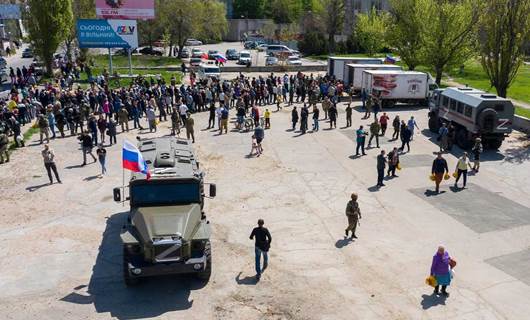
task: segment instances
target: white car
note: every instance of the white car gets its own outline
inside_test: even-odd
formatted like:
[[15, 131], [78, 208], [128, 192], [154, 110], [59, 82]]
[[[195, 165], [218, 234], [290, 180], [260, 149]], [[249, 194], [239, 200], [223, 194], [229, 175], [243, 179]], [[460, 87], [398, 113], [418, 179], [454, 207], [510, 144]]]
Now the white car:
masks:
[[245, 51], [241, 51], [239, 57], [238, 64], [242, 65], [246, 65], [251, 62], [251, 54], [249, 51], [243, 50]]
[[192, 50], [191, 57], [194, 58], [201, 58], [204, 52], [201, 49], [197, 48], [193, 48]]
[[298, 56], [290, 56], [286, 61], [287, 65], [302, 65], [302, 62]]
[[267, 56], [265, 62], [265, 64], [266, 66], [277, 65], [278, 63], [279, 62], [277, 57], [271, 56]]
[[202, 63], [199, 65], [198, 72], [198, 76], [201, 80], [209, 78], [214, 78], [218, 79], [220, 78], [220, 74], [221, 72], [219, 67], [213, 64], [206, 64]]
[[186, 46], [196, 46], [203, 45], [203, 42], [199, 40], [195, 39], [190, 39], [192, 38], [188, 39], [187, 39], [185, 43]]

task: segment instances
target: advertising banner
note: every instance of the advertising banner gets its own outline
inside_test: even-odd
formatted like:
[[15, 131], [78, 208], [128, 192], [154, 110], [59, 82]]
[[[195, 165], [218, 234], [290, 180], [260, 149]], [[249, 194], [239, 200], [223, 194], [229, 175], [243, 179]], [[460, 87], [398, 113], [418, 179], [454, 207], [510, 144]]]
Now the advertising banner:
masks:
[[136, 20], [112, 20], [80, 19], [77, 22], [77, 36], [80, 48], [138, 48], [138, 37]]
[[154, 0], [95, 0], [96, 8], [96, 14], [98, 18], [107, 19], [138, 19], [142, 20], [155, 19]]
[[0, 4], [0, 19], [21, 19], [21, 15], [20, 6], [17, 4]]

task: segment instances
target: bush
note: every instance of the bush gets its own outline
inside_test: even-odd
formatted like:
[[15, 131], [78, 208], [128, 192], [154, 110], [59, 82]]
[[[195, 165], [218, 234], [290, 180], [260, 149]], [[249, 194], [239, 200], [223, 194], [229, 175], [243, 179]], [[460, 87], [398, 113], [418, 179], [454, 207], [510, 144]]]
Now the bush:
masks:
[[318, 32], [311, 31], [304, 34], [303, 39], [299, 42], [298, 46], [301, 52], [307, 55], [319, 55], [328, 53], [327, 40], [323, 34]]

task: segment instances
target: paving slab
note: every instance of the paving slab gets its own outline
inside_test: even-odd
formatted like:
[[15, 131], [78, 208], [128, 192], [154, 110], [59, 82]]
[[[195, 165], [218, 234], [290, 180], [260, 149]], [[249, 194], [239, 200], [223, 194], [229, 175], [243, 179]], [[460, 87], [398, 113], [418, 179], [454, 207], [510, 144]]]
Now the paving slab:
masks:
[[529, 249], [517, 252], [511, 253], [506, 255], [495, 257], [485, 260], [485, 262], [499, 269], [513, 277], [525, 283], [530, 287], [530, 274], [529, 270], [530, 266], [530, 247]]

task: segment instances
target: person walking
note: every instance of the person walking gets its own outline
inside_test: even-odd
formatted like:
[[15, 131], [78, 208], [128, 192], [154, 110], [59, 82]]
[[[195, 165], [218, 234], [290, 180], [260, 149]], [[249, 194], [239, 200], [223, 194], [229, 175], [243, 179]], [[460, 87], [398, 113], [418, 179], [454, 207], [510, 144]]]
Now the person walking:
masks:
[[319, 112], [320, 112], [318, 108], [315, 103], [315, 105], [313, 107], [313, 117], [312, 115], [313, 123], [313, 130], [314, 132], [319, 131]]
[[215, 128], [215, 122], [216, 110], [214, 102], [210, 103], [209, 110], [208, 108], [209, 114], [208, 125], [207, 129], [214, 128]]
[[388, 153], [388, 170], [387, 175], [389, 176], [396, 177], [395, 173], [397, 168], [399, 164], [399, 153], [397, 147], [394, 147], [393, 150]]
[[449, 253], [445, 250], [444, 246], [440, 245], [437, 251], [433, 257], [430, 272], [431, 276], [435, 277], [437, 284], [434, 289], [434, 294], [439, 295], [440, 293], [439, 289], [442, 288], [441, 294], [445, 296], [449, 296], [447, 289], [451, 282], [451, 274], [450, 272], [451, 268], [451, 264], [455, 264], [449, 255]]
[[417, 128], [419, 131], [419, 128], [414, 118], [414, 116], [411, 116], [407, 123], [407, 126], [411, 134], [410, 139], [411, 140], [413, 140], [414, 133], [414, 129]]
[[346, 127], [351, 127], [352, 125], [352, 108], [350, 104], [349, 103], [345, 110], [346, 112]]
[[[104, 116], [100, 114], [98, 119], [97, 122], [97, 127], [99, 131], [101, 139], [101, 143], [105, 143], [105, 135], [107, 127], [107, 121], [104, 117]], [[97, 144], [97, 139], [96, 142]]]
[[[365, 114], [363, 118], [363, 119], [367, 119], [370, 118], [372, 110], [373, 100], [372, 96], [370, 95], [368, 95], [366, 101]], [[364, 101], [363, 104], [364, 106]]]
[[386, 165], [387, 161], [385, 154], [385, 150], [381, 150], [380, 154], [377, 157], [377, 174], [378, 172], [377, 185], [375, 186], [380, 187], [385, 186], [383, 182], [385, 170]]
[[107, 171], [106, 166], [106, 154], [107, 152], [102, 143], [101, 143], [96, 151], [96, 154], [98, 158], [98, 160], [101, 166], [101, 174], [102, 176], [106, 174]]
[[436, 157], [433, 161], [432, 167], [431, 174], [434, 175], [436, 188], [435, 187], [435, 192], [439, 194], [439, 187], [441, 182], [444, 178], [444, 174], [448, 174], [448, 168], [447, 161], [442, 157], [442, 153], [440, 152], [439, 152]]
[[447, 124], [445, 123], [443, 123], [439, 130], [437, 139], [439, 142], [439, 146], [440, 152], [447, 152], [448, 150], [448, 131]]
[[5, 162], [9, 162], [10, 158], [8, 150], [9, 141], [8, 136], [4, 131], [0, 132], [0, 164], [2, 164]]
[[478, 173], [479, 172], [480, 164], [480, 156], [483, 151], [483, 147], [481, 142], [481, 138], [476, 138], [474, 146], [472, 148], [473, 155], [474, 157], [473, 171], [477, 172]]
[[40, 144], [44, 143], [43, 142], [43, 138], [45, 135], [46, 139], [46, 143], [48, 143], [50, 142], [49, 131], [49, 124], [47, 119], [41, 114], [38, 119], [38, 124], [40, 135]]
[[[227, 135], [228, 126], [229, 112], [227, 107], [225, 106], [223, 106], [221, 110], [221, 122], [220, 133], [218, 134], [222, 134], [224, 128], [225, 135], [226, 133]], [[258, 117], [258, 122], [256, 122], [256, 126], [259, 122], [259, 115]]]
[[410, 152], [410, 143], [412, 135], [411, 131], [410, 130], [407, 126], [404, 126], [404, 128], [401, 133], [402, 146], [400, 147], [400, 151], [402, 151], [403, 153], [405, 145], [407, 146], [407, 152]]
[[366, 155], [365, 150], [365, 144], [366, 136], [368, 133], [364, 130], [362, 124], [357, 131], [356, 129], [356, 144], [357, 142], [356, 151], [356, 156], [359, 156], [359, 149], [363, 150], [362, 151], [362, 155]]
[[345, 236], [348, 237], [350, 231], [351, 233], [351, 239], [358, 238], [356, 235], [356, 229], [360, 219], [361, 219], [361, 212], [357, 201], [359, 196], [355, 193], [351, 193], [351, 200], [347, 204], [345, 212], [348, 220], [348, 226], [345, 230]]
[[295, 106], [292, 111], [291, 113], [292, 131], [294, 131], [296, 127], [296, 125], [299, 119], [299, 115], [297, 109], [297, 107]]
[[329, 97], [326, 96], [324, 99], [323, 103], [322, 101], [322, 106], [325, 117], [324, 120], [327, 120], [328, 118], [328, 113], [332, 105], [331, 101], [330, 101]]
[[396, 115], [394, 119], [393, 120], [392, 124], [394, 131], [392, 137], [392, 139], [397, 140], [399, 139], [400, 129], [400, 120], [399, 115]]
[[308, 128], [308, 120], [309, 112], [305, 103], [301, 110], [300, 115], [301, 120], [300, 121], [300, 131], [303, 133], [301, 134], [305, 134]]
[[370, 126], [370, 138], [368, 142], [368, 148], [372, 147], [371, 146], [372, 139], [375, 137], [377, 148], [379, 148], [379, 133], [381, 129], [381, 127], [379, 123], [378, 122], [377, 118], [375, 118], [373, 123]]
[[381, 117], [380, 117], [379, 121], [381, 128], [381, 135], [384, 137], [387, 129], [388, 121], [390, 119], [387, 115], [385, 111]]
[[86, 158], [87, 154], [90, 154], [94, 161], [95, 163], [96, 161], [96, 157], [92, 154], [93, 142], [92, 137], [87, 133], [89, 132], [85, 131], [79, 136], [78, 140], [82, 141], [81, 142], [82, 149], [83, 155], [83, 161], [82, 166], [86, 166]]
[[[252, 231], [249, 238], [253, 241], [255, 238], [255, 262], [256, 278], [259, 282], [262, 272], [268, 267], [268, 253], [272, 240], [271, 235], [268, 229], [264, 227], [264, 220], [259, 218], [258, 223], [258, 227], [255, 227]], [[261, 268], [261, 256], [263, 256], [263, 268]]]
[[259, 125], [255, 128], [254, 133], [254, 135], [256, 139], [257, 147], [260, 155], [263, 153], [262, 142], [264, 138], [265, 132], [263, 128]]
[[125, 106], [122, 106], [118, 112], [118, 118], [122, 133], [125, 132], [125, 129], [128, 133], [129, 129], [129, 114]]
[[[265, 124], [265, 128], [268, 129], [270, 129], [271, 123], [270, 125], [271, 111], [270, 113], [269, 109], [266, 109], [264, 113]], [[281, 95], [277, 95], [280, 97], [281, 97]]]
[[57, 168], [55, 162], [55, 155], [53, 151], [49, 146], [50, 145], [46, 144], [45, 143], [44, 148], [41, 152], [42, 158], [43, 156], [44, 165], [48, 175], [50, 182], [50, 184], [53, 184], [52, 172], [52, 170], [58, 183], [62, 183], [58, 173]]
[[188, 113], [186, 119], [186, 126], [185, 124], [186, 131], [186, 135], [188, 140], [189, 140], [191, 136], [192, 139], [192, 143], [195, 143], [194, 130], [194, 120], [191, 116], [191, 113]]
[[456, 180], [453, 187], [458, 188], [458, 182], [461, 176], [463, 176], [463, 187], [461, 188], [465, 189], [466, 188], [467, 178], [468, 168], [472, 169], [471, 168], [471, 164], [470, 164], [467, 152], [464, 152], [462, 156], [463, 157], [460, 157], [457, 163], [455, 170], [457, 174]]
[[177, 107], [173, 107], [172, 110], [172, 112], [170, 116], [172, 126], [171, 129], [171, 135], [175, 135], [179, 136], [180, 134], [180, 126], [181, 122], [178, 110], [177, 111]]
[[108, 128], [106, 133], [109, 135], [109, 141], [110, 145], [116, 144], [117, 142], [117, 125], [114, 119], [110, 118], [107, 124], [107, 128]]
[[330, 121], [330, 129], [334, 128], [332, 127], [336, 128], [338, 112], [335, 104], [332, 104], [330, 107], [328, 112]]

